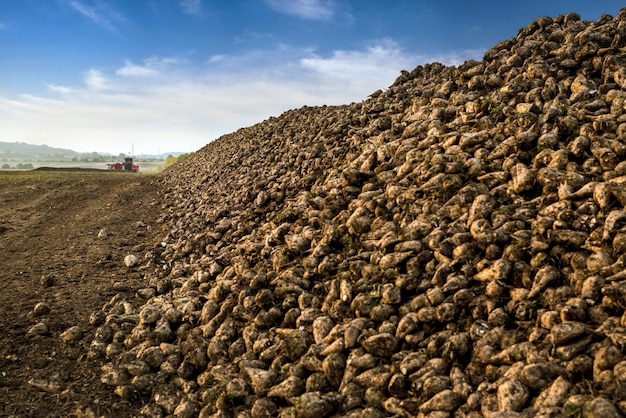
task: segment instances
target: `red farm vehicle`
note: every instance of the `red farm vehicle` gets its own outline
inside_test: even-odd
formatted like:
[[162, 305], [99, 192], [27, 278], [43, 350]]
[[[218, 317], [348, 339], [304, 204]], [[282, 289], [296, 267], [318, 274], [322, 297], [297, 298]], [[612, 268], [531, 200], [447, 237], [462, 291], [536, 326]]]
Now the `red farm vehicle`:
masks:
[[107, 169], [111, 171], [122, 172], [131, 172], [135, 173], [139, 172], [139, 166], [134, 164], [133, 165], [133, 160], [130, 156], [124, 159], [124, 163], [111, 163], [107, 164]]

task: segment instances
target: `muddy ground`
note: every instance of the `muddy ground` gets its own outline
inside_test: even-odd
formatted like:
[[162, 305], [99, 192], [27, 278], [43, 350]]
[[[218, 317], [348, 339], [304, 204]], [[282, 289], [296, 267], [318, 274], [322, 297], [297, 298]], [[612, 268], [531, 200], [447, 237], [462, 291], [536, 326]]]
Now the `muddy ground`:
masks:
[[[125, 267], [124, 256], [132, 253], [141, 258], [147, 246], [154, 245], [163, 233], [162, 226], [155, 222], [162, 207], [158, 197], [158, 184], [154, 175], [110, 173], [29, 171], [25, 172], [0, 172], [0, 417], [129, 416], [136, 414], [139, 400], [132, 403], [125, 403], [100, 382], [100, 364], [86, 356], [96, 328], [89, 324], [90, 315], [98, 310], [116, 294], [122, 292], [131, 300], [135, 297], [134, 290], [143, 286], [143, 274], [140, 269]], [[63, 342], [60, 336], [66, 329], [78, 325], [84, 330], [84, 336], [75, 342]], [[43, 335], [28, 336], [28, 331], [39, 322], [47, 324], [48, 332]], [[49, 307], [49, 313], [36, 314], [33, 307], [42, 302]], [[106, 230], [106, 237], [97, 237], [102, 228]]]

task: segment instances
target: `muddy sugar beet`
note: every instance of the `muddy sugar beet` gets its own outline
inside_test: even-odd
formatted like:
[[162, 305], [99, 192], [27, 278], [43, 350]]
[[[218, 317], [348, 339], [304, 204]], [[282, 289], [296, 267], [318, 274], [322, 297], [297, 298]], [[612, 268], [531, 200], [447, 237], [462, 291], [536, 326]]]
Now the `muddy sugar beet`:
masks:
[[481, 62], [469, 61], [455, 68], [432, 63], [401, 74], [389, 89], [372, 94], [368, 100], [344, 106], [303, 107], [220, 138], [168, 170], [159, 178], [168, 190], [161, 221], [170, 231], [136, 260], [138, 270], [145, 273], [145, 286], [134, 299], [118, 295], [93, 316], [96, 332], [88, 355], [101, 365], [101, 381], [127, 402], [135, 402], [141, 416], [331, 417], [441, 417], [558, 416], [619, 417], [626, 414], [626, 268], [626, 8], [615, 17], [603, 15], [597, 22], [582, 22], [577, 14], [541, 18], [486, 52]]

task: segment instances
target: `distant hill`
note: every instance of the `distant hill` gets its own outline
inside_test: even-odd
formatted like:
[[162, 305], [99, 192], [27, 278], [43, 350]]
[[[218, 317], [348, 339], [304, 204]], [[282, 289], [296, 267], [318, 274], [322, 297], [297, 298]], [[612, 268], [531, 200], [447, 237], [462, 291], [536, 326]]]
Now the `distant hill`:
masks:
[[[46, 145], [36, 145], [19, 142], [4, 142], [0, 141], [0, 161], [8, 162], [13, 161], [70, 161], [74, 160], [87, 161], [102, 161], [123, 157], [125, 154], [113, 155], [108, 153], [86, 152], [77, 152], [69, 149], [57, 148]], [[170, 153], [152, 154], [141, 154], [133, 156], [137, 159], [150, 160], [164, 160], [169, 156], [176, 157], [185, 153], [181, 152], [168, 152]]]
[[47, 145], [34, 145], [21, 142], [0, 142], [0, 160], [14, 160], [18, 159], [41, 160], [69, 160], [80, 155], [78, 152], [67, 149], [57, 148], [51, 147]]

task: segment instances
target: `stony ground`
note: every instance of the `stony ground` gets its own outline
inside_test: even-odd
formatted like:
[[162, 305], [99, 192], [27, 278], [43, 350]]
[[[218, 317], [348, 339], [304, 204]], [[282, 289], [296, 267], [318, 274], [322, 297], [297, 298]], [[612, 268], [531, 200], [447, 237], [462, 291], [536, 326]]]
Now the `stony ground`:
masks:
[[[155, 215], [160, 209], [154, 177], [147, 175], [127, 175], [110, 173], [32, 172], [0, 172], [0, 280], [2, 287], [0, 296], [0, 416], [24, 417], [65, 416], [87, 409], [108, 416], [131, 416], [127, 405], [99, 382], [99, 364], [85, 356], [95, 329], [89, 323], [89, 317], [98, 310], [115, 294], [122, 293], [133, 299], [133, 289], [141, 286], [142, 273], [125, 267], [123, 260], [127, 254], [140, 251], [159, 234], [159, 226], [154, 224]], [[63, 343], [61, 333], [74, 326], [81, 326], [84, 337]], [[29, 330], [38, 323], [44, 323], [48, 329], [35, 332], [29, 337]], [[102, 228], [107, 230], [106, 237], [97, 237]]]

